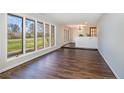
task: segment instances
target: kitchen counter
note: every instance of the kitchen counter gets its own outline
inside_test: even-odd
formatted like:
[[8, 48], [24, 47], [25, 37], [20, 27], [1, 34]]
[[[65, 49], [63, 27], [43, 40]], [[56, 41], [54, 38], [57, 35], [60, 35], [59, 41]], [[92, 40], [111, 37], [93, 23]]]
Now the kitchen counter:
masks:
[[97, 37], [77, 37], [75, 40], [76, 47], [83, 48], [88, 48], [97, 49], [97, 41], [98, 41]]

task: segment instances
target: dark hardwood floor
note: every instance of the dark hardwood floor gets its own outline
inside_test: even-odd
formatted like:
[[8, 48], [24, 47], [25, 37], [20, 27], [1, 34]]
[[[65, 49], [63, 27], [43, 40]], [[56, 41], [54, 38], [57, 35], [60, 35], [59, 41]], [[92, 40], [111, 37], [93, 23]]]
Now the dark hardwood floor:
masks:
[[107, 65], [103, 59], [100, 55], [98, 51], [86, 50], [74, 49], [70, 49], [63, 48], [56, 50], [56, 51], [43, 56], [30, 61], [14, 68], [5, 72], [0, 74], [0, 78], [6, 79], [105, 79], [103, 78], [110, 79], [114, 79], [115, 77], [108, 66]]

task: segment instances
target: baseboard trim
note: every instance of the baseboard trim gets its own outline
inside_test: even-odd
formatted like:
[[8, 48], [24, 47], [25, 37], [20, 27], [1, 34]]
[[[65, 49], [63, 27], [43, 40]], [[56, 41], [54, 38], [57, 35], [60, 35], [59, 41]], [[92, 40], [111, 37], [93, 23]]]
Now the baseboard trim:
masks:
[[99, 48], [98, 50], [100, 54], [103, 58], [113, 73], [117, 79], [121, 79], [117, 74], [115, 71], [108, 62], [104, 55], [103, 54], [100, 50]]

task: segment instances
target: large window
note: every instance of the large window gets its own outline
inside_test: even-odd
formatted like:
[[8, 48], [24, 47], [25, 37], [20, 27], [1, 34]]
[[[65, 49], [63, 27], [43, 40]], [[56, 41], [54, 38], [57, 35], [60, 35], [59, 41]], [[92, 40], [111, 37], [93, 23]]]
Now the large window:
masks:
[[15, 56], [19, 56], [17, 55], [24, 53], [22, 52], [23, 50], [23, 42], [22, 37], [23, 29], [22, 25], [23, 27], [23, 18], [21, 17], [16, 16], [12, 15], [9, 14], [8, 17], [8, 57]]
[[50, 43], [50, 36], [49, 29], [50, 31], [49, 25], [50, 24], [45, 24], [45, 47], [49, 47]]
[[55, 44], [55, 26], [51, 25], [51, 46], [54, 46]]
[[26, 52], [30, 52], [35, 50], [35, 21], [28, 19], [26, 19]]
[[[30, 19], [26, 18], [26, 19], [22, 16], [18, 16], [14, 14], [15, 15], [11, 14], [8, 14], [7, 17], [7, 26], [8, 30], [7, 35], [8, 35], [7, 38], [8, 36], [7, 43], [7, 53], [8, 58], [11, 57], [16, 56], [16, 57], [22, 54], [25, 54], [26, 53], [35, 51], [37, 49], [39, 50], [45, 47], [48, 48], [46, 47], [51, 47], [55, 45], [55, 26], [53, 25], [48, 24], [50, 23], [44, 23], [37, 20]], [[34, 22], [37, 21], [37, 23]], [[36, 28], [35, 26], [36, 23]]]
[[37, 22], [37, 49], [40, 49], [44, 47], [44, 27], [43, 23], [39, 22]]

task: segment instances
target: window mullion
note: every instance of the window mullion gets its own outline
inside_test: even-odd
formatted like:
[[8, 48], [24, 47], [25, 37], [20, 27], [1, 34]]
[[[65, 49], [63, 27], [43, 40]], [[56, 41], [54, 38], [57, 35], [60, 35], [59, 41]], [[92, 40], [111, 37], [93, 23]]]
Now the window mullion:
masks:
[[37, 35], [37, 20], [35, 20], [35, 38], [34, 36], [35, 40], [35, 50], [37, 50], [37, 45], [38, 47], [37, 42], [37, 38], [38, 40]]
[[56, 46], [56, 26], [54, 26], [54, 46]]
[[44, 24], [44, 48], [46, 48], [45, 41], [46, 43], [46, 34], [45, 36], [46, 32], [45, 23]]
[[52, 46], [51, 43], [51, 24], [49, 24], [49, 40], [50, 48]]
[[23, 19], [23, 54], [27, 53], [26, 52], [26, 24], [25, 21], [26, 23], [26, 18], [24, 16]]

